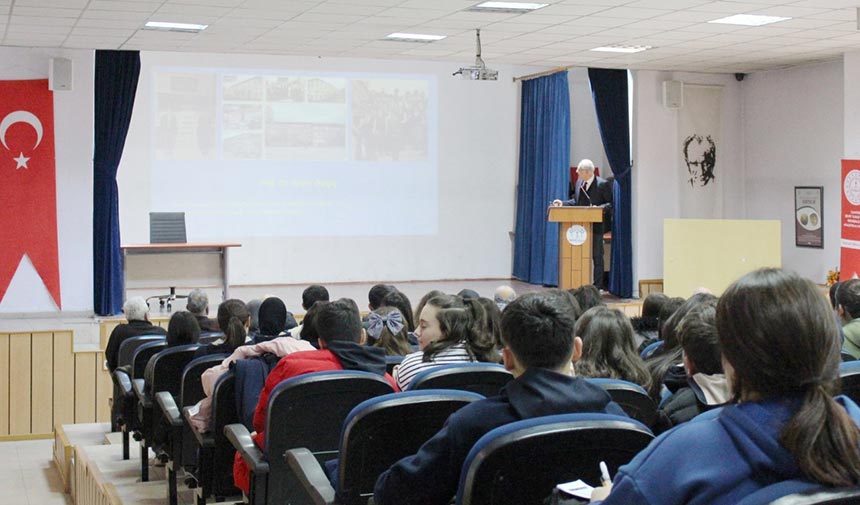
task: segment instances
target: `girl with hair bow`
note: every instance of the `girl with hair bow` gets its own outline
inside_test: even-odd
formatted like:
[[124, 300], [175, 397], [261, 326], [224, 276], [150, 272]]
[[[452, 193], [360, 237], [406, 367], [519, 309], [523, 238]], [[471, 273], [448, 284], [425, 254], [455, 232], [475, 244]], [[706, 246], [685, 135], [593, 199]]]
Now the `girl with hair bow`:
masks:
[[367, 345], [385, 348], [386, 355], [393, 355], [402, 356], [410, 353], [412, 349], [408, 342], [406, 321], [402, 314], [396, 307], [384, 306], [377, 309], [370, 313], [367, 322]]

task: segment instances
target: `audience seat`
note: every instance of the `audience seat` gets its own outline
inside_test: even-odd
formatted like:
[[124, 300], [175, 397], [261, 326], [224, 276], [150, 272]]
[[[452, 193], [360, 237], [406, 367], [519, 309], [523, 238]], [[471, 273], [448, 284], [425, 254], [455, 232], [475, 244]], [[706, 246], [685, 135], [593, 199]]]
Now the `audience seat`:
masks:
[[[116, 386], [120, 404], [119, 408], [123, 422], [121, 426], [122, 430], [123, 460], [129, 459], [129, 435], [139, 429], [139, 421], [136, 414], [136, 401], [133, 386], [134, 380], [143, 378], [145, 367], [149, 359], [167, 346], [165, 338], [161, 337], [144, 342], [136, 348], [132, 354], [128, 367], [124, 372], [117, 368], [112, 376]], [[135, 433], [135, 439], [139, 441], [139, 434]]]
[[196, 505], [205, 505], [208, 497], [214, 495], [217, 501], [223, 501], [224, 497], [239, 495], [240, 491], [234, 486], [232, 470], [235, 451], [224, 434], [224, 429], [227, 425], [239, 422], [235, 398], [235, 378], [232, 371], [228, 371], [219, 378], [215, 385], [211, 398], [212, 415], [211, 430], [203, 432], [193, 428], [190, 422], [191, 407], [183, 407], [183, 417], [186, 424], [192, 431], [198, 457], [196, 494], [195, 501]]
[[499, 427], [486, 434], [473, 446], [462, 467], [456, 500], [456, 505], [506, 505], [539, 504], [552, 495], [553, 490], [558, 483], [581, 479], [593, 486], [600, 485], [599, 462], [604, 461], [612, 475], [652, 441], [654, 436], [646, 426], [630, 418], [608, 414], [592, 413], [578, 413], [549, 416], [524, 420]]
[[661, 339], [648, 345], [641, 351], [640, 356], [642, 359], [646, 359], [653, 355], [655, 351], [662, 346], [663, 342]]
[[339, 443], [338, 490], [337, 497], [324, 470], [312, 452], [304, 448], [288, 450], [286, 457], [291, 468], [301, 483], [305, 495], [298, 503], [365, 505], [372, 494], [375, 483], [379, 475], [400, 459], [413, 454], [442, 427], [449, 416], [467, 404], [485, 398], [473, 392], [446, 390], [422, 390], [385, 395], [365, 401], [353, 409], [347, 417], [342, 429]]
[[641, 422], [650, 428], [653, 426], [657, 418], [657, 405], [644, 388], [634, 383], [618, 379], [594, 378], [587, 378], [588, 381], [602, 388], [607, 391], [615, 402], [631, 417]]
[[855, 402], [860, 402], [860, 361], [854, 361], [842, 362], [840, 366], [841, 390], [840, 394], [844, 394], [850, 398]]
[[204, 332], [200, 334], [198, 341], [199, 344], [202, 345], [210, 344], [224, 337], [224, 332]]
[[[111, 431], [120, 431], [122, 424], [128, 419], [123, 419], [121, 392], [121, 382], [128, 382], [130, 385], [130, 379], [126, 380], [131, 375], [131, 364], [133, 355], [137, 348], [146, 343], [157, 341], [164, 341], [167, 339], [162, 335], [142, 335], [144, 336], [132, 337], [127, 339], [122, 342], [118, 351], [117, 368], [111, 375], [113, 386], [113, 399], [111, 417]], [[125, 376], [125, 377], [115, 375], [119, 372]], [[128, 459], [127, 454], [125, 459]]]
[[246, 427], [241, 424], [227, 425], [226, 436], [245, 461], [251, 471], [248, 504], [255, 505], [293, 503], [301, 495], [298, 482], [294, 479], [283, 456], [288, 449], [305, 448], [315, 455], [319, 462], [336, 458], [341, 429], [348, 414], [363, 401], [394, 392], [392, 385], [380, 375], [358, 371], [331, 371], [306, 374], [286, 380], [274, 388], [269, 399], [265, 431], [265, 447], [261, 450], [254, 442]]
[[404, 356], [391, 355], [393, 356], [386, 356], [385, 361], [386, 359], [386, 373], [393, 374], [394, 367], [402, 363]]
[[138, 419], [140, 423], [140, 449], [141, 479], [144, 483], [149, 480], [149, 448], [154, 447], [156, 442], [162, 442], [166, 440], [166, 431], [160, 417], [155, 415], [155, 397], [157, 393], [165, 392], [174, 397], [178, 397], [181, 389], [182, 373], [186, 365], [192, 360], [194, 353], [200, 345], [197, 344], [168, 347], [150, 358], [146, 371], [152, 373], [150, 377], [134, 379], [133, 386], [138, 403]]
[[501, 388], [513, 379], [513, 375], [505, 369], [502, 365], [490, 363], [463, 363], [459, 364], [444, 365], [424, 370], [415, 376], [406, 389], [411, 390], [442, 389], [451, 389], [474, 392], [489, 397], [498, 395]]
[[784, 505], [853, 504], [860, 503], [860, 487], [848, 488], [836, 488], [824, 487], [816, 483], [800, 480], [790, 480], [776, 483], [760, 489], [741, 500], [737, 505]]
[[182, 373], [180, 392], [178, 398], [178, 406], [175, 396], [166, 391], [156, 392], [156, 399], [162, 414], [163, 419], [168, 427], [168, 434], [165, 449], [168, 459], [166, 466], [167, 472], [169, 505], [177, 505], [176, 470], [182, 467], [196, 467], [197, 456], [194, 450], [193, 435], [188, 427], [183, 425], [181, 413], [182, 408], [193, 406], [205, 397], [201, 380], [203, 372], [212, 367], [219, 365], [227, 356], [226, 354], [214, 354], [197, 358], [188, 363]]

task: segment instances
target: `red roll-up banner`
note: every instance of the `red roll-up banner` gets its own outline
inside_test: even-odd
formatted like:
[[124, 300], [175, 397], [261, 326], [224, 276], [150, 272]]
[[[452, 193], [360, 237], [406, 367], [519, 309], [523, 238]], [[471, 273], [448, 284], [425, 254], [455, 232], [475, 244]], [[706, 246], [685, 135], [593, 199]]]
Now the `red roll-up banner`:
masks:
[[28, 256], [58, 308], [62, 308], [61, 302], [58, 252], [54, 128], [53, 94], [48, 88], [48, 80], [33, 80], [0, 81], [0, 170], [3, 176], [0, 185], [0, 269], [0, 302], [4, 298], [10, 283], [24, 255]]

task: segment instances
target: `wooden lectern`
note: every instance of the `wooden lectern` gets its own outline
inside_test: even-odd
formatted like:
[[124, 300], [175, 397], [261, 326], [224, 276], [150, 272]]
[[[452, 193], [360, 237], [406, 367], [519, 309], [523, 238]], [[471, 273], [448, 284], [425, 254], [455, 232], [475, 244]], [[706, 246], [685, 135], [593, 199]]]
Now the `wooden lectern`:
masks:
[[603, 207], [569, 206], [549, 207], [548, 216], [549, 222], [559, 222], [559, 288], [564, 289], [576, 288], [580, 286], [593, 283], [592, 242], [592, 223], [603, 222]]

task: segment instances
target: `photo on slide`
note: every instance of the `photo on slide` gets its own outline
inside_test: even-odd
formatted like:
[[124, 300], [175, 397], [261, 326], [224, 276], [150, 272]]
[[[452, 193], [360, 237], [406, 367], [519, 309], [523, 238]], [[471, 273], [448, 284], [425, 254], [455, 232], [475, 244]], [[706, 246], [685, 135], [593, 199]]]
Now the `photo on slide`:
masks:
[[216, 132], [212, 125], [215, 121], [217, 106], [215, 75], [198, 73], [160, 73], [156, 75], [155, 90], [157, 99], [156, 124], [154, 133], [155, 157], [159, 160], [211, 160], [218, 157]]
[[270, 76], [265, 78], [266, 84], [265, 159], [274, 160], [327, 161], [346, 160], [346, 80], [320, 77], [284, 77]]
[[352, 140], [354, 159], [365, 161], [417, 161], [426, 160], [428, 155], [428, 139], [427, 116], [429, 90], [427, 80], [391, 79], [353, 79], [352, 84]]

